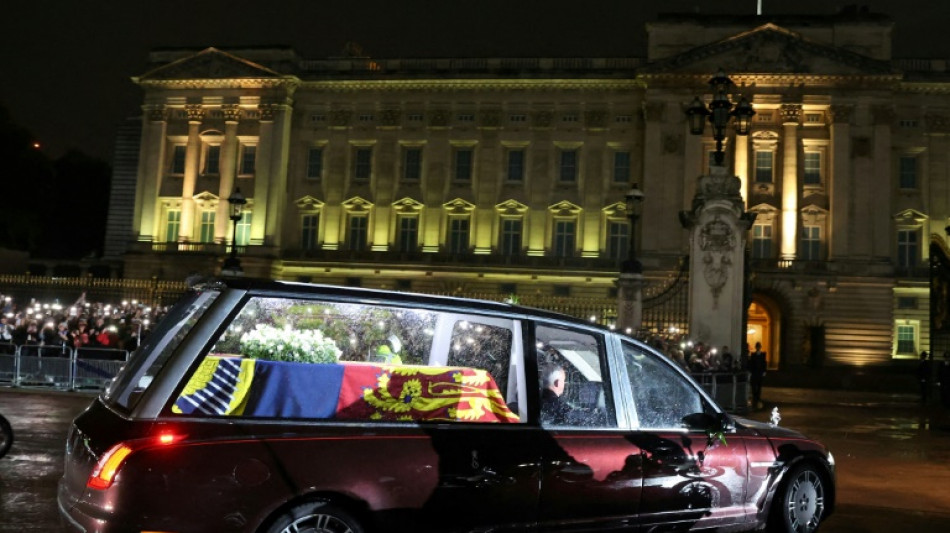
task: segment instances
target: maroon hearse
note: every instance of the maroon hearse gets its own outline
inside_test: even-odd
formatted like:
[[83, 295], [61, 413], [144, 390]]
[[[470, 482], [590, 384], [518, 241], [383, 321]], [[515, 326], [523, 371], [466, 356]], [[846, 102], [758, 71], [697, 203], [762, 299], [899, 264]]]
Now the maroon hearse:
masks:
[[59, 488], [59, 505], [67, 530], [91, 532], [288, 532], [687, 531], [691, 530], [813, 532], [834, 508], [834, 461], [823, 445], [790, 430], [728, 416], [684, 373], [651, 348], [618, 333], [555, 314], [499, 303], [293, 283], [228, 280], [199, 285], [176, 305], [109, 386], [75, 421], [66, 444], [66, 469]]

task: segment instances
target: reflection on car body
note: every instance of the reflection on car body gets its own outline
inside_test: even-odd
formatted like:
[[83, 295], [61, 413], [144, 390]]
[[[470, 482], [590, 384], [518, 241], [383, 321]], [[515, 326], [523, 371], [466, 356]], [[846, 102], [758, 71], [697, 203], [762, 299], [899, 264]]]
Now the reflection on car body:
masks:
[[[231, 280], [198, 287], [174, 308], [110, 386], [74, 423], [67, 441], [66, 471], [59, 488], [59, 505], [66, 524], [75, 531], [228, 531], [241, 532], [340, 531], [543, 531], [728, 529], [812, 532], [834, 508], [834, 464], [825, 447], [792, 431], [726, 416], [693, 381], [661, 355], [633, 339], [568, 317], [506, 304], [346, 288], [248, 280]], [[544, 411], [545, 368], [560, 368], [562, 417], [548, 417]]]

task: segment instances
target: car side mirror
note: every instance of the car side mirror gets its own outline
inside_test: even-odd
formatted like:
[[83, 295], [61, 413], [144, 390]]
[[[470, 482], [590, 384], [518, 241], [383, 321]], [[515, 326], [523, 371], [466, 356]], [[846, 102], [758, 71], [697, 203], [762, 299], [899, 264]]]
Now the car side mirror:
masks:
[[713, 414], [707, 413], [693, 413], [683, 417], [682, 422], [687, 429], [704, 432], [708, 435], [724, 433], [735, 429], [735, 424], [725, 413], [717, 413]]

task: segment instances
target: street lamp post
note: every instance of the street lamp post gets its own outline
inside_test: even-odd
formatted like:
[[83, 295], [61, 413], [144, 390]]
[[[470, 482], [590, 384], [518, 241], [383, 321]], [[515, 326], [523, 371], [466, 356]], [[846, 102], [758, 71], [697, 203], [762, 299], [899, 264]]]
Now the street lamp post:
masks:
[[231, 250], [229, 255], [222, 265], [222, 273], [237, 275], [242, 273], [242, 268], [239, 260], [237, 256], [237, 224], [241, 220], [243, 208], [247, 201], [241, 193], [239, 188], [235, 188], [231, 195], [227, 199], [230, 209], [230, 219], [233, 225], [232, 242]]
[[627, 258], [620, 264], [620, 275], [617, 281], [618, 293], [618, 308], [617, 325], [620, 330], [633, 335], [640, 330], [642, 323], [642, 290], [643, 284], [642, 265], [636, 256], [635, 237], [635, 228], [639, 215], [640, 206], [645, 196], [635, 183], [625, 196], [625, 209], [630, 221], [629, 228]]
[[[726, 128], [732, 119], [735, 123], [735, 130], [738, 135], [748, 135], [751, 128], [751, 120], [755, 112], [752, 106], [745, 97], [737, 92], [730, 93], [730, 89], [735, 85], [721, 70], [708, 82], [712, 88], [713, 98], [708, 106], [697, 96], [686, 110], [691, 134], [696, 135], [703, 135], [706, 119], [713, 126], [713, 137], [716, 142], [716, 150], [714, 154], [716, 166], [722, 166], [724, 157], [723, 146]], [[733, 105], [729, 94], [738, 95], [738, 102]]]

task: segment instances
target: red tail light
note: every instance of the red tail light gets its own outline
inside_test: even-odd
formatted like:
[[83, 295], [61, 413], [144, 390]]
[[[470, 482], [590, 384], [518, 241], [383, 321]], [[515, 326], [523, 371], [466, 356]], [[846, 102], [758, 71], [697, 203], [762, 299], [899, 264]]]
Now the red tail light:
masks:
[[112, 484], [120, 468], [126, 459], [133, 451], [154, 446], [167, 446], [181, 440], [184, 436], [168, 432], [164, 432], [152, 439], [129, 442], [121, 442], [115, 445], [102, 455], [87, 482], [87, 487], [98, 490], [108, 489]]

